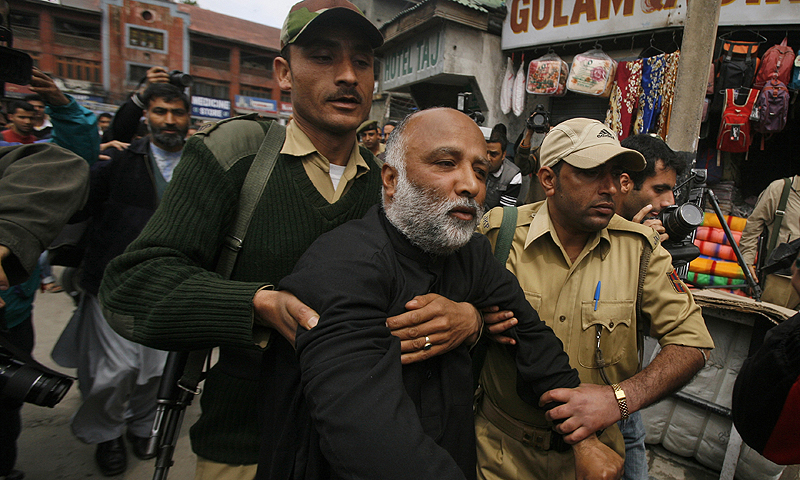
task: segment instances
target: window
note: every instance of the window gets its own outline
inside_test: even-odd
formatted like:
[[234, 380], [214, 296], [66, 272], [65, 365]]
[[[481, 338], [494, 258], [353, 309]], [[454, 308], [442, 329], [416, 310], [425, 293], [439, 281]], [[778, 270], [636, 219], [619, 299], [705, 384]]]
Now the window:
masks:
[[128, 83], [134, 84], [138, 84], [142, 79], [146, 78], [146, 74], [150, 67], [145, 65], [128, 64], [128, 72], [127, 79]]
[[252, 69], [272, 71], [273, 62], [273, 58], [263, 55], [242, 51], [241, 54], [241, 67], [244, 69]]
[[132, 48], [151, 50], [155, 50], [161, 52], [166, 52], [167, 38], [167, 34], [165, 31], [136, 26], [128, 25], [128, 38], [127, 45]]
[[280, 101], [286, 103], [291, 103], [291, 96], [290, 92], [286, 91], [281, 91]]
[[100, 24], [91, 24], [76, 22], [77, 21], [58, 18], [54, 18], [54, 29], [56, 33], [66, 35], [99, 41], [101, 37]]
[[191, 52], [191, 56], [206, 59], [223, 62], [230, 63], [230, 50], [226, 48], [216, 46], [192, 41], [190, 44]]
[[100, 62], [66, 57], [56, 56], [57, 75], [64, 78], [86, 81], [96, 83], [101, 83], [100, 70]]
[[198, 81], [196, 78], [192, 87], [192, 94], [195, 95], [214, 98], [225, 99], [230, 99], [229, 88], [227, 84], [217, 84], [204, 81]]
[[240, 90], [240, 95], [245, 96], [260, 98], [265, 99], [272, 99], [272, 89], [262, 87], [246, 85], [241, 85]]
[[22, 28], [34, 30], [39, 30], [39, 16], [36, 14], [24, 12], [9, 13], [9, 20], [12, 27], [12, 30], [16, 32], [17, 28]]

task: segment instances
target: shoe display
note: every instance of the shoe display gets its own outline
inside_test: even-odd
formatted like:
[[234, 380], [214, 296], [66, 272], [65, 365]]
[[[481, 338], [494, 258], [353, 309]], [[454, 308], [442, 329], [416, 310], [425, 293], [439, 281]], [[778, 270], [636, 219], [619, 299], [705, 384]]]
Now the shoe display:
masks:
[[97, 464], [104, 476], [112, 476], [120, 474], [126, 470], [127, 464], [127, 455], [124, 442], [122, 436], [118, 438], [98, 444], [95, 456]]
[[129, 431], [127, 431], [126, 435], [127, 441], [131, 444], [132, 450], [135, 456], [141, 460], [147, 460], [156, 457], [157, 453], [147, 454], [147, 446], [149, 439], [148, 437], [140, 437], [133, 434]]

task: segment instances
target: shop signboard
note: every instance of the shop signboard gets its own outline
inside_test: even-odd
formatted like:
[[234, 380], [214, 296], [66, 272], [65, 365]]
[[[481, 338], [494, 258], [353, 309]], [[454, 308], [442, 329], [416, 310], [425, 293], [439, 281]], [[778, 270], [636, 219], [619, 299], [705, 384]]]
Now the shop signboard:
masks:
[[244, 112], [253, 112], [261, 114], [275, 115], [278, 111], [277, 101], [269, 99], [237, 95], [235, 97], [235, 106], [237, 111]]
[[192, 116], [202, 117], [212, 119], [224, 119], [230, 117], [231, 103], [229, 100], [193, 95], [191, 99], [192, 105]]
[[440, 29], [416, 36], [387, 52], [384, 58], [382, 75], [383, 89], [388, 90], [415, 83], [442, 73], [444, 69], [444, 33]]
[[281, 102], [279, 103], [280, 109], [280, 113], [283, 115], [290, 115], [293, 113], [292, 104], [289, 102]]
[[800, 0], [722, 0], [722, 7], [720, 12], [719, 25], [725, 26], [748, 25], [800, 24]]
[[[686, 15], [686, 0], [509, 0], [508, 11], [503, 27], [502, 46], [504, 50], [562, 43], [683, 26]], [[800, 0], [723, 0], [719, 22], [720, 26], [751, 25], [772, 25], [780, 18], [780, 24], [800, 24]]]
[[503, 50], [542, 45], [563, 43], [583, 39], [604, 37], [610, 35], [653, 30], [682, 25], [685, 19], [686, 7], [686, 0], [511, 0], [507, 2], [508, 12], [503, 26], [502, 45]]

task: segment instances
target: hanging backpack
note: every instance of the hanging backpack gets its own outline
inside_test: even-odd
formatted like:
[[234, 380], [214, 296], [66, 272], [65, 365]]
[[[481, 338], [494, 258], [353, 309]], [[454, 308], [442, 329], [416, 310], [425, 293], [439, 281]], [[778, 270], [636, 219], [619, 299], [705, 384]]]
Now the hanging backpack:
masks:
[[791, 47], [787, 46], [787, 38], [784, 38], [781, 44], [770, 47], [762, 57], [760, 66], [753, 86], [758, 89], [762, 89], [766, 83], [777, 75], [777, 79], [785, 85], [790, 83], [793, 64], [795, 56]]
[[[790, 98], [788, 90], [785, 84], [774, 78], [766, 83], [759, 94], [756, 103], [754, 116], [757, 118], [753, 123], [754, 130], [763, 134], [770, 134], [782, 131], [786, 124], [789, 108], [789, 102]], [[762, 138], [762, 151], [763, 149], [763, 136]]]
[[759, 46], [758, 42], [727, 40], [723, 42], [722, 54], [716, 63], [715, 70], [717, 71], [716, 92], [721, 92], [727, 89], [732, 88], [747, 87], [751, 86], [757, 70], [759, 60], [756, 55]]
[[747, 152], [752, 142], [752, 137], [750, 125], [750, 117], [759, 92], [750, 88], [745, 104], [737, 104], [735, 100], [736, 90], [732, 89], [726, 89], [724, 95], [724, 109], [722, 115], [720, 128], [717, 143], [717, 150], [727, 152], [740, 153]]
[[795, 90], [800, 90], [800, 53], [794, 58], [794, 66], [791, 78], [790, 84], [788, 84], [788, 88]]

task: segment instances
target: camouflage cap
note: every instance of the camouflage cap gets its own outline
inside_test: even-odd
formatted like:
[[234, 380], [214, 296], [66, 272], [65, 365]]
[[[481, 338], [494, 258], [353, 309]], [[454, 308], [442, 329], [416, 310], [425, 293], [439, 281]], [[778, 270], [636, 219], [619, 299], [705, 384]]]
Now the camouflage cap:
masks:
[[336, 25], [349, 26], [357, 31], [362, 31], [367, 37], [372, 48], [380, 47], [384, 40], [380, 32], [363, 14], [356, 6], [346, 0], [304, 0], [294, 5], [287, 16], [281, 30], [281, 48], [296, 42], [298, 38], [315, 25], [319, 25], [322, 20], [327, 20]]

